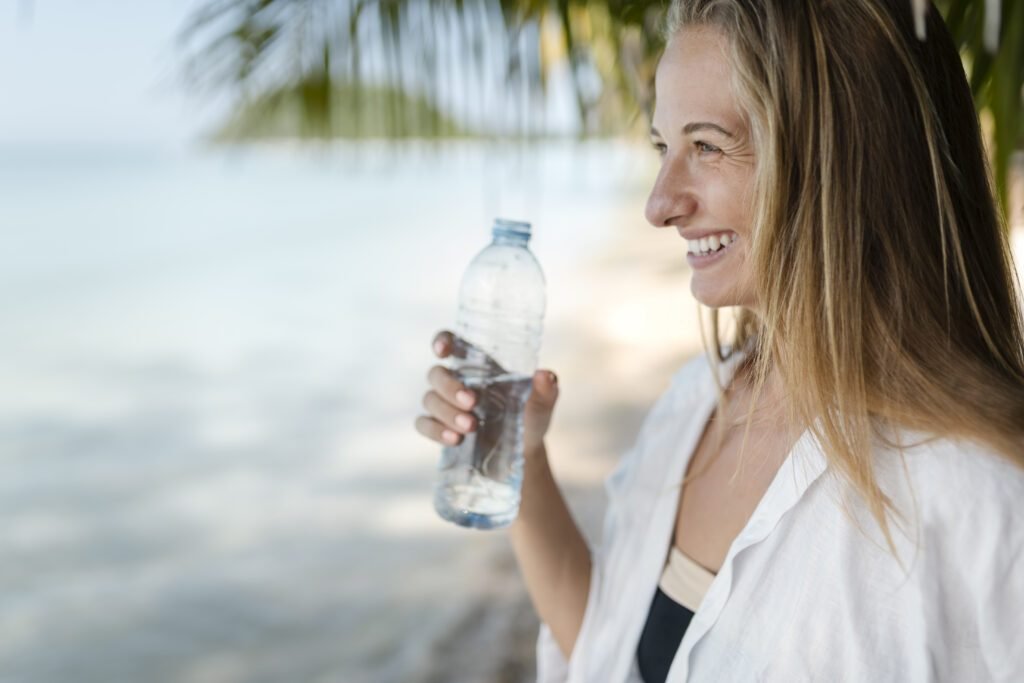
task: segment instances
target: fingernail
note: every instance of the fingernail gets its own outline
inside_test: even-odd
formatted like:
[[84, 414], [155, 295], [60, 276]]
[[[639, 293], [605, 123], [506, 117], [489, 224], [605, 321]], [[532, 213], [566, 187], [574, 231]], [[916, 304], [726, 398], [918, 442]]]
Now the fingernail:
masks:
[[473, 423], [468, 416], [464, 415], [458, 415], [455, 421], [458, 426], [463, 429], [469, 429]]
[[464, 406], [467, 407], [471, 406], [473, 399], [472, 394], [464, 390], [460, 390], [456, 395], [457, 400]]
[[434, 345], [434, 350], [437, 355], [441, 355], [444, 349], [444, 345], [442, 341], [437, 341]]
[[450, 443], [454, 443], [457, 439], [457, 433], [447, 429], [443, 431], [442, 436], [444, 440]]

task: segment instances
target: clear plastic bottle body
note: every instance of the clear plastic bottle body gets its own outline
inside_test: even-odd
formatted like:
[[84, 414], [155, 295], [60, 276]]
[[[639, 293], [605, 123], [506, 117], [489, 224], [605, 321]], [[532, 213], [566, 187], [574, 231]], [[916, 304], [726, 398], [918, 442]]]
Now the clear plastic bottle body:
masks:
[[472, 387], [478, 398], [473, 410], [478, 429], [465, 435], [460, 445], [443, 447], [434, 499], [435, 509], [443, 518], [463, 526], [484, 529], [500, 528], [510, 525], [518, 513], [523, 463], [523, 410], [531, 391], [541, 340], [545, 307], [545, 280], [539, 264], [528, 248], [530, 224], [496, 220], [491, 243], [472, 260], [463, 277], [459, 294], [459, 308], [455, 332], [466, 345], [454, 354], [451, 366], [465, 385]]

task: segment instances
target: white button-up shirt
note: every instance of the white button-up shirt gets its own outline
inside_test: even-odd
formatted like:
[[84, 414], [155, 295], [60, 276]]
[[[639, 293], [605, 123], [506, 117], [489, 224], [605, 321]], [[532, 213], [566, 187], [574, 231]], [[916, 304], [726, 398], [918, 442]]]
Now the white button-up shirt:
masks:
[[[903, 432], [904, 456], [882, 445], [876, 449], [877, 481], [905, 517], [890, 524], [902, 568], [863, 503], [829, 468], [817, 439], [807, 430], [798, 440], [733, 545], [685, 633], [668, 674], [668, 683], [691, 681], [891, 681], [1024, 682], [1024, 471], [975, 443], [942, 439], [921, 443], [923, 435]], [[717, 400], [711, 368], [703, 354], [682, 367], [647, 416], [636, 441], [604, 483], [609, 502], [599, 546], [593, 551], [590, 590], [582, 625], [570, 659], [566, 660], [543, 622], [537, 643], [538, 683], [640, 683], [635, 651], [672, 542], [682, 478]], [[719, 369], [725, 385], [738, 362], [738, 353]]]

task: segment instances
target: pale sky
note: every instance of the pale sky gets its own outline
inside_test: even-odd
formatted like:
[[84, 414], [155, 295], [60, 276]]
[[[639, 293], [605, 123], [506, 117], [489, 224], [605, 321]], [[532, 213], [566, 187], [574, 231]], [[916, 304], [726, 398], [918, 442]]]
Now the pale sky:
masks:
[[[0, 0], [0, 145], [127, 144], [160, 144], [179, 145], [216, 126], [229, 99], [225, 95], [215, 101], [188, 94], [178, 79], [183, 58], [173, 41], [192, 9], [210, 0]], [[553, 95], [547, 103], [548, 125], [557, 130], [572, 130], [576, 128], [575, 103], [568, 88], [569, 78], [564, 66], [551, 75]]]
[[31, 0], [1, 0], [0, 5], [0, 144], [32, 144], [179, 143], [192, 137], [216, 119], [216, 105], [186, 95], [176, 80], [181, 59], [172, 41], [196, 0]]

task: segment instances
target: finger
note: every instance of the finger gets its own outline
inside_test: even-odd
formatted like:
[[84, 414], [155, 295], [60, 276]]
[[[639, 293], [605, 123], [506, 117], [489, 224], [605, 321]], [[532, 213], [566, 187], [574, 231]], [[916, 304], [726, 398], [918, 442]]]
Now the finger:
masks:
[[477, 417], [471, 413], [462, 411], [457, 407], [445, 400], [434, 391], [430, 391], [425, 394], [423, 401], [423, 407], [429, 412], [432, 417], [448, 428], [463, 434], [474, 431], [477, 426]]
[[443, 358], [449, 354], [453, 346], [453, 339], [454, 335], [450, 331], [442, 330], [436, 334], [432, 342], [432, 347], [436, 356]]
[[465, 359], [470, 345], [464, 340], [448, 330], [441, 330], [434, 338], [432, 345], [434, 352], [438, 357], [443, 358], [451, 355], [457, 358]]
[[534, 390], [537, 398], [547, 404], [553, 404], [558, 398], [559, 391], [557, 375], [553, 372], [548, 370], [537, 370], [534, 374], [532, 384]]
[[461, 442], [463, 437], [455, 431], [447, 428], [442, 424], [429, 416], [424, 415], [416, 417], [415, 424], [415, 428], [419, 433], [436, 442], [446, 445], [455, 445]]
[[476, 393], [461, 382], [453, 371], [440, 365], [434, 365], [428, 372], [427, 379], [431, 387], [443, 398], [450, 403], [469, 410], [476, 404]]
[[553, 375], [550, 371], [539, 371], [534, 372], [532, 390], [524, 408], [524, 418], [530, 420], [534, 427], [543, 433], [548, 428], [559, 392], [557, 384], [557, 378], [552, 379]]

